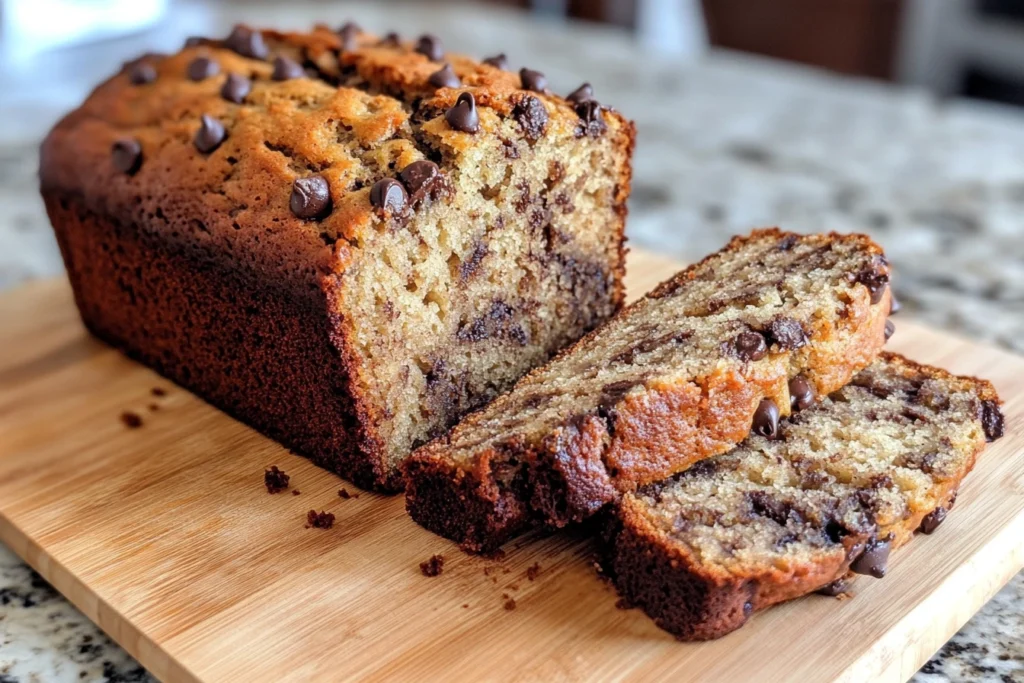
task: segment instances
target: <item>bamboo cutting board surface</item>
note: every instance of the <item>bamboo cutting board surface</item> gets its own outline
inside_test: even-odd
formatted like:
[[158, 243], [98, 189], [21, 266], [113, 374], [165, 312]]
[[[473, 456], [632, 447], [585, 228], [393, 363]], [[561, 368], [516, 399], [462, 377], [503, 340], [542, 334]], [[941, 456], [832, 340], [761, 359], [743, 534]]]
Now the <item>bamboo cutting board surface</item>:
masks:
[[[639, 611], [616, 609], [616, 593], [595, 575], [591, 542], [580, 534], [533, 535], [509, 545], [504, 560], [471, 557], [414, 524], [404, 513], [403, 499], [365, 493], [345, 501], [337, 489], [358, 490], [270, 441], [87, 335], [77, 315], [65, 280], [33, 284], [0, 297], [0, 538], [158, 677], [166, 681], [327, 681], [357, 679], [559, 680], [628, 679], [803, 681], [901, 681], [912, 675], [970, 616], [1024, 565], [1024, 359], [898, 319], [891, 347], [918, 360], [993, 380], [1006, 403], [1007, 436], [989, 448], [963, 486], [954, 511], [934, 536], [923, 536], [894, 554], [885, 580], [859, 579], [849, 600], [812, 596], [757, 614], [746, 627], [716, 642], [678, 644]], [[678, 264], [634, 251], [629, 268], [631, 294], [637, 295], [678, 269]], [[287, 471], [300, 495], [266, 493], [263, 469], [273, 463]], [[307, 510], [332, 511], [338, 518], [331, 530], [304, 529]], [[443, 575], [423, 577], [418, 564], [438, 553], [445, 557]], [[143, 416], [141, 428], [127, 428], [119, 417], [126, 410]], [[526, 573], [533, 564], [541, 568], [532, 581]], [[164, 398], [151, 395], [153, 387], [167, 389]]]

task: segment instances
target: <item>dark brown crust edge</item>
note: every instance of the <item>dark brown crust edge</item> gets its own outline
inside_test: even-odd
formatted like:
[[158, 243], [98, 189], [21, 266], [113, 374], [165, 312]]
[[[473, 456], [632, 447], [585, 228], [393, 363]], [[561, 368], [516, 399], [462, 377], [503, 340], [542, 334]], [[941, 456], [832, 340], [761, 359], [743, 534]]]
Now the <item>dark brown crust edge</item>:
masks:
[[139, 229], [90, 212], [78, 198], [45, 188], [43, 195], [84, 325], [96, 336], [273, 439], [361, 486], [385, 492], [401, 491], [401, 482], [387, 476], [382, 452], [359, 424], [343, 360], [332, 338], [336, 326], [329, 318], [323, 295], [313, 292], [304, 300], [287, 291], [261, 285], [241, 273], [191, 253], [173, 250], [167, 243]]
[[[642, 516], [633, 514], [625, 500], [602, 514], [601, 548], [604, 558], [603, 567], [627, 602], [642, 609], [660, 627], [682, 640], [706, 640], [721, 637], [743, 626], [753, 612], [783, 601], [809, 594], [847, 575], [853, 557], [848, 556], [839, 565], [806, 567], [801, 572], [788, 575], [784, 583], [766, 586], [764, 577], [710, 574], [678, 547], [666, 544]], [[980, 401], [998, 407], [1001, 403], [993, 386], [987, 380], [955, 375], [940, 369], [923, 365], [893, 353], [883, 353], [882, 357], [901, 365], [906, 372], [921, 372], [936, 378], [971, 384]], [[910, 540], [928, 512], [922, 511], [889, 530], [894, 532], [893, 548], [899, 547]], [[978, 443], [963, 472], [944, 487], [939, 499], [953, 501], [964, 477], [968, 474], [985, 445], [984, 441]], [[843, 540], [847, 550], [864, 542], [866, 538], [850, 536]]]

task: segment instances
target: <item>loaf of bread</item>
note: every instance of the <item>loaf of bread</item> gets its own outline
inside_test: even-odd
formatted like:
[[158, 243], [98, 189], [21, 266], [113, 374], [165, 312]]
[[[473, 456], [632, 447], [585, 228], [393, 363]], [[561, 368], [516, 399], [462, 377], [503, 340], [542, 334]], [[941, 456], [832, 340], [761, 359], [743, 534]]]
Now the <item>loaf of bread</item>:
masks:
[[411, 449], [444, 432], [463, 414], [490, 401], [526, 372], [613, 314], [622, 305], [623, 233], [635, 128], [618, 113], [599, 104], [589, 86], [564, 97], [553, 94], [537, 70], [511, 71], [499, 56], [482, 62], [447, 52], [437, 37], [374, 36], [350, 25], [304, 33], [258, 32], [239, 25], [225, 40], [192, 39], [174, 56], [146, 55], [127, 65], [56, 126], [41, 147], [41, 188], [84, 322], [93, 333], [279, 441], [358, 483], [393, 490], [401, 486], [399, 465]]
[[1003, 420], [995, 391], [987, 381], [960, 377], [887, 353], [854, 378], [851, 384], [782, 422], [776, 440], [753, 434], [732, 452], [702, 462], [671, 479], [626, 494], [608, 517], [606, 567], [623, 596], [653, 617], [660, 626], [684, 640], [716, 638], [743, 625], [753, 611], [818, 590], [833, 594], [844, 589], [847, 572], [884, 577], [889, 551], [909, 541], [916, 530], [931, 534], [947, 515], [959, 487], [986, 443], [1003, 435]]
[[874, 360], [888, 336], [887, 317], [890, 311], [889, 267], [880, 248], [863, 235], [795, 235], [771, 229], [736, 238], [721, 251], [676, 275], [544, 366], [530, 373], [509, 393], [462, 421], [450, 434], [416, 451], [407, 463], [407, 507], [414, 519], [429, 529], [453, 539], [470, 551], [490, 551], [534, 522], [558, 527], [590, 516], [623, 493], [667, 477], [700, 460], [730, 450], [752, 431], [774, 435], [780, 417], [837, 389]]

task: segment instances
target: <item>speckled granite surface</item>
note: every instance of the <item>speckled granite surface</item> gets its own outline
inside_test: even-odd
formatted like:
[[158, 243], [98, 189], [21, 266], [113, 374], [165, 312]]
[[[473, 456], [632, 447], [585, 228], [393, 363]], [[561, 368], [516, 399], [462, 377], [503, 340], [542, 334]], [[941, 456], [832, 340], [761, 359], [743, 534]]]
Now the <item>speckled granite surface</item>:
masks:
[[[635, 118], [639, 127], [635, 187], [629, 231], [634, 243], [690, 259], [716, 249], [731, 235], [757, 225], [776, 224], [799, 230], [868, 231], [885, 246], [898, 271], [896, 288], [908, 314], [965, 335], [1024, 351], [1024, 112], [962, 102], [940, 104], [925, 95], [748, 58], [715, 53], [697, 64], [681, 64], [645, 57], [623, 34], [590, 27], [533, 26], [507, 15], [497, 19], [476, 9], [438, 10], [422, 3], [400, 12], [366, 5], [349, 12], [372, 30], [396, 29], [408, 35], [429, 30], [444, 36], [451, 48], [484, 55], [504, 48], [515, 65], [524, 61], [546, 72], [554, 88], [568, 92], [585, 77], [593, 82], [599, 97]], [[5, 548], [0, 545], [0, 682], [149, 681], [147, 673]], [[36, 147], [42, 130], [0, 146], [0, 288], [61, 272], [60, 260], [35, 189]], [[1024, 682], [1024, 575], [1019, 575], [919, 671], [917, 682], [973, 681]], [[255, 23], [301, 26], [312, 16], [301, 3], [289, 3], [286, 10], [255, 6], [243, 14]], [[109, 59], [111, 69], [127, 54]]]

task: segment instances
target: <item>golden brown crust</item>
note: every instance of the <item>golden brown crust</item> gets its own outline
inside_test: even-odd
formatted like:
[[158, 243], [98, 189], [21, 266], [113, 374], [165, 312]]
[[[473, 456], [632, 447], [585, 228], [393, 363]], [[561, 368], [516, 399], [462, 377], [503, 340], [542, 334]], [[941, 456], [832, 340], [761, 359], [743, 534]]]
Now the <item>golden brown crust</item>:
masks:
[[[520, 529], [537, 522], [558, 527], [584, 520], [625, 493], [684, 469], [698, 461], [724, 452], [748, 435], [753, 416], [762, 398], [773, 399], [783, 416], [788, 415], [790, 402], [788, 380], [799, 371], [814, 387], [816, 396], [822, 397], [843, 386], [878, 354], [886, 340], [884, 330], [891, 302], [888, 286], [874, 304], [867, 287], [860, 287], [846, 305], [844, 317], [838, 325], [821, 318], [807, 334], [814, 341], [795, 351], [780, 351], [757, 363], [739, 363], [727, 358], [709, 374], [696, 378], [653, 378], [615, 404], [613, 428], [607, 419], [575, 415], [550, 428], [541, 443], [520, 445], [504, 457], [526, 465], [528, 475], [511, 494], [529, 501], [530, 513], [522, 509], [516, 519]], [[886, 280], [889, 272], [881, 249], [865, 236], [836, 234], [800, 236], [773, 228], [734, 238], [722, 251], [686, 269], [655, 288], [647, 297], [666, 297], [694, 278], [709, 259], [736, 252], [749, 242], [799, 239], [815, 248], [827, 248], [838, 241], [853, 245], [868, 260], [879, 259]], [[449, 450], [457, 434], [481, 418], [481, 413], [469, 416], [448, 436], [425, 446], [412, 456], [412, 461], [450, 462]], [[580, 353], [603, 331], [599, 329], [563, 350], [546, 367], [533, 370], [517, 386], [525, 386], [556, 362]], [[407, 509], [418, 522], [433, 530], [441, 528], [426, 505], [422, 493], [410, 499]], [[498, 399], [488, 410], [488, 414], [515, 410], [515, 391]], [[466, 545], [456, 523], [450, 517], [444, 520], [444, 534]], [[509, 533], [482, 544], [477, 538], [467, 545], [491, 550], [509, 537]], [[477, 529], [488, 525], [466, 516], [465, 526]], [[470, 506], [476, 514], [488, 509], [482, 504]], [[410, 477], [408, 485], [414, 491], [417, 482]]]
[[[607, 565], [625, 599], [643, 608], [660, 626], [684, 640], [714, 639], [742, 626], [753, 612], [783, 601], [806, 595], [847, 576], [851, 565], [872, 538], [889, 538], [892, 549], [909, 542], [936, 505], [948, 511], [965, 476], [970, 472], [985, 444], [984, 431], [979, 428], [973, 441], [962, 446], [958, 470], [943, 478], [935, 477], [928, 496], [933, 506], [909, 509], [905, 517], [878, 524], [876, 528], [844, 536], [836, 552], [816, 554], [814, 561], [803, 561], [796, 556], [781, 554], [769, 563], [738, 563], [727, 566], [703, 560], [688, 545], [674, 542], [649, 514], [649, 503], [634, 495], [624, 496], [604, 518]], [[894, 376], [914, 376], [942, 381], [947, 392], [959, 391], [976, 395], [978, 405], [999, 405], [999, 399], [989, 381], [955, 376], [940, 369], [919, 364], [894, 354], [883, 353], [880, 360]], [[869, 431], [872, 425], [864, 424], [863, 431]], [[981, 413], [976, 418], [981, 427]]]
[[[457, 89], [431, 87], [427, 78], [442, 65], [414, 51], [412, 42], [389, 46], [368, 32], [356, 36], [356, 49], [346, 49], [340, 36], [323, 27], [308, 33], [261, 32], [269, 50], [265, 60], [242, 56], [222, 40], [203, 40], [169, 56], [147, 55], [139, 59], [157, 72], [153, 82], [134, 84], [132, 63], [103, 84], [51, 131], [41, 148], [40, 180], [48, 206], [73, 205], [80, 217], [50, 210], [58, 239], [68, 243], [90, 237], [65, 234], [81, 219], [101, 225], [86, 235], [139, 233], [142, 243], [195, 268], [215, 272], [235, 286], [270, 291], [308, 314], [309, 327], [329, 330], [318, 337], [344, 381], [345, 420], [326, 410], [318, 443], [346, 444], [380, 487], [393, 490], [401, 486], [401, 476], [387, 456], [386, 439], [376, 427], [388, 412], [365, 391], [375, 374], [356, 349], [352, 299], [364, 296], [346, 277], [380, 257], [365, 245], [388, 226], [388, 217], [370, 204], [371, 185], [415, 161], [430, 158], [438, 147], [466, 151], [494, 137], [526, 96], [538, 99], [546, 110], [545, 145], [577, 145], [580, 119], [569, 102], [550, 93], [530, 93], [519, 88], [518, 77], [454, 53], [445, 55], [466, 85]], [[603, 209], [610, 217], [603, 243], [581, 245], [576, 256], [581, 266], [568, 277], [601, 301], [591, 313], [598, 321], [621, 306], [625, 204], [629, 193], [634, 126], [615, 111], [603, 110], [604, 134], [615, 153], [614, 173], [618, 180]], [[316, 174], [328, 181], [331, 211], [315, 220], [299, 219], [289, 206], [294, 181]], [[482, 127], [477, 136], [455, 130], [445, 122], [444, 112], [465, 90], [475, 94]], [[100, 282], [71, 278], [91, 327], [114, 299]], [[194, 142], [204, 114], [222, 123], [226, 136], [214, 150], [201, 153]], [[127, 173], [112, 162], [111, 148], [119, 140], [136, 140], [142, 153], [139, 167]], [[279, 417], [271, 424], [255, 415], [255, 405], [243, 415], [287, 443], [295, 443], [303, 427]], [[309, 76], [275, 81], [273, 59], [281, 55], [304, 65]], [[167, 373], [221, 406], [234, 399], [215, 390], [231, 381], [200, 386], [171, 369]], [[253, 81], [244, 101], [235, 103], [221, 94], [229, 75], [241, 75]], [[159, 352], [136, 335], [124, 335], [114, 343], [148, 361]], [[124, 287], [141, 287], [149, 259], [140, 252], [137, 263], [121, 275]], [[187, 76], [191, 63], [205, 57], [218, 66], [217, 74], [196, 81]], [[221, 368], [212, 354], [188, 370], [216, 376]], [[172, 344], [179, 357], [174, 367], [188, 367], [188, 341], [182, 336]], [[567, 267], [554, 262], [544, 266], [554, 273]], [[270, 379], [253, 379], [253, 392]], [[325, 452], [320, 460], [334, 462]]]

